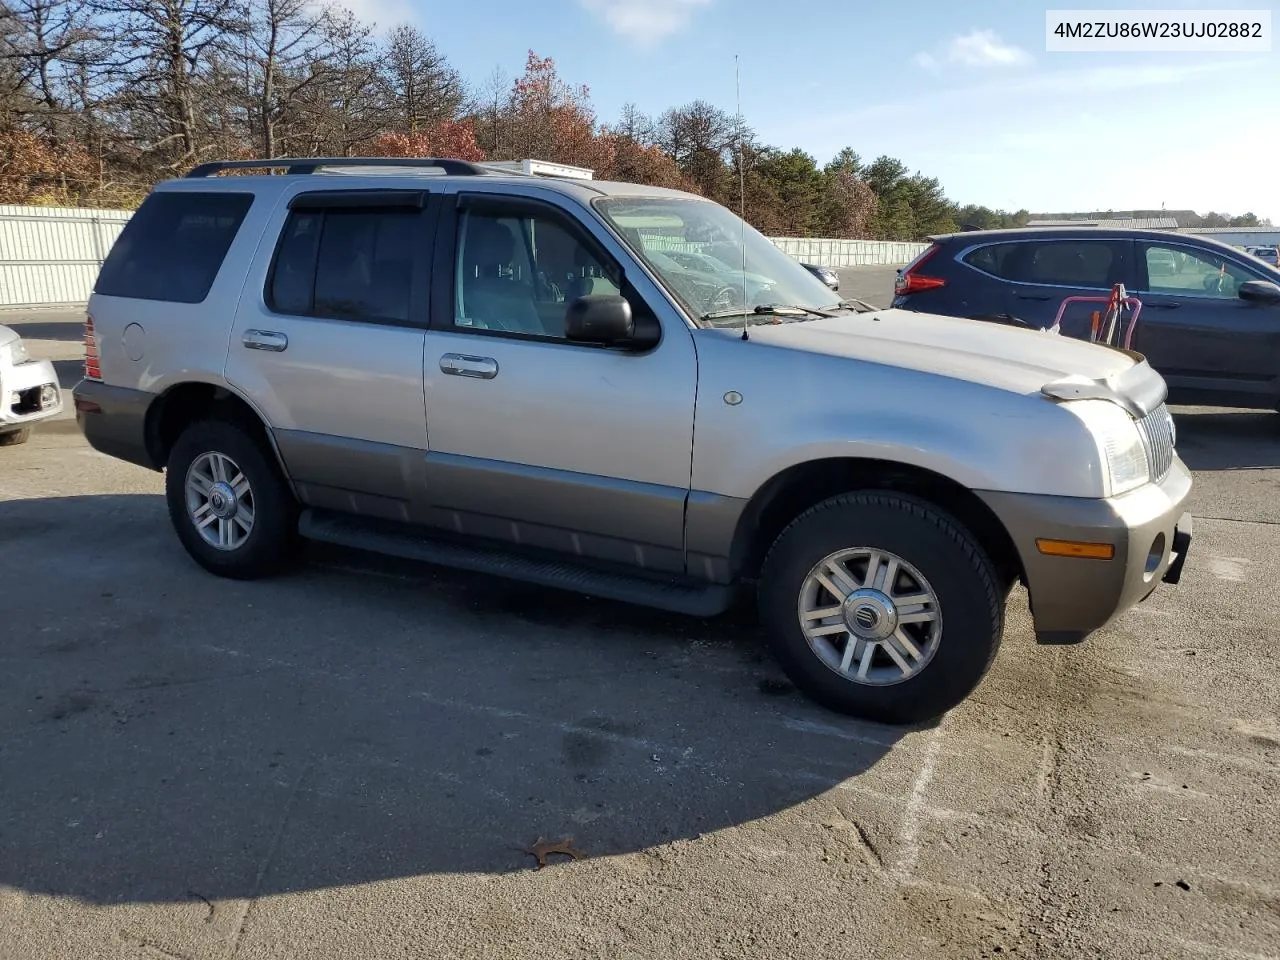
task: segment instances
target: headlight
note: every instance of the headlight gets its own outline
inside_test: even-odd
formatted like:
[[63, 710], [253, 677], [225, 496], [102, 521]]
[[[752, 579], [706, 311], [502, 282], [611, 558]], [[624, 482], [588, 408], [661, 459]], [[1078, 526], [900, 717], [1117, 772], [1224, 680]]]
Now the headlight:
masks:
[[1104, 496], [1115, 496], [1139, 487], [1150, 480], [1150, 471], [1145, 448], [1136, 423], [1123, 408], [1107, 400], [1081, 400], [1062, 404], [1084, 423], [1096, 443], [1100, 458], [1106, 472]]
[[9, 346], [10, 361], [14, 365], [22, 364], [30, 360], [30, 355], [24, 342], [20, 339], [12, 342]]

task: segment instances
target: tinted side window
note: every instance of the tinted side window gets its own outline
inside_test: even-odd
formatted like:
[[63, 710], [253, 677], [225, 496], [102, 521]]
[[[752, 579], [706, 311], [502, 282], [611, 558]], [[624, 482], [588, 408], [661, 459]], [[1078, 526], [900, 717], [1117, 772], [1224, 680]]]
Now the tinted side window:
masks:
[[1013, 282], [1078, 287], [1107, 288], [1124, 280], [1124, 245], [1118, 241], [1098, 240], [1023, 241], [991, 245], [974, 250], [963, 259], [972, 266]]
[[252, 194], [174, 192], [152, 193], [129, 220], [103, 264], [94, 289], [100, 295], [197, 304], [205, 299], [253, 200]]
[[301, 210], [291, 213], [280, 240], [267, 297], [269, 306], [277, 312], [340, 319], [407, 322], [409, 318], [413, 257], [419, 213], [412, 210]]
[[963, 257], [963, 262], [992, 275], [1006, 279], [1010, 279], [1006, 272], [1006, 262], [1010, 253], [1017, 245], [1012, 243], [999, 243], [980, 247], [971, 251]]
[[1120, 245], [1106, 240], [1064, 240], [1025, 244], [1023, 250], [1015, 251], [1010, 261], [1011, 278], [1021, 282], [1079, 287], [1104, 288], [1123, 280]]
[[323, 214], [309, 212], [292, 215], [286, 225], [274, 266], [267, 303], [276, 311], [287, 314], [306, 315], [311, 313], [316, 272], [317, 255]]

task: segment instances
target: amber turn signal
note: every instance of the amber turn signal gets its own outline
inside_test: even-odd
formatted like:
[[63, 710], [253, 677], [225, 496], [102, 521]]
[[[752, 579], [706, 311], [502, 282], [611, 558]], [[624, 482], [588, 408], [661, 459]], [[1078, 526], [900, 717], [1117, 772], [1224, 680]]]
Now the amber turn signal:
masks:
[[1036, 544], [1040, 553], [1051, 556], [1111, 560], [1115, 554], [1115, 547], [1109, 544], [1037, 538]]

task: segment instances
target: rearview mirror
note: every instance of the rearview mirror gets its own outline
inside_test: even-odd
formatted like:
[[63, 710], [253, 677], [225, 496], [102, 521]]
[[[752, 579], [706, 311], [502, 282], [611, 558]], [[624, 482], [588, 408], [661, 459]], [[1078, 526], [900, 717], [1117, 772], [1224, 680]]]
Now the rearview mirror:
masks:
[[566, 310], [565, 333], [568, 340], [614, 345], [631, 340], [636, 332], [630, 305], [626, 298], [618, 295], [591, 295], [574, 299]]
[[1271, 305], [1280, 303], [1280, 285], [1269, 281], [1259, 280], [1250, 280], [1242, 283], [1238, 290], [1238, 296], [1243, 300]]

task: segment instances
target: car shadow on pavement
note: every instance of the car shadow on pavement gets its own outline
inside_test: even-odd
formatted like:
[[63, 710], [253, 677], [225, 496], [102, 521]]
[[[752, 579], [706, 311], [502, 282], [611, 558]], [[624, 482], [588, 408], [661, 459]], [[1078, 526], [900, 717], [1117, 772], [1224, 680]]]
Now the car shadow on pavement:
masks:
[[78, 315], [68, 312], [68, 316], [75, 318], [58, 321], [24, 319], [21, 313], [8, 318], [0, 311], [0, 325], [8, 326], [25, 339], [38, 339], [71, 342], [83, 341], [85, 330], [84, 317], [83, 313]]
[[[52, 363], [61, 388], [65, 393], [69, 393], [83, 379], [85, 366], [83, 360], [56, 360]], [[70, 396], [65, 399], [70, 402]]]
[[708, 622], [319, 547], [299, 569], [278, 579], [246, 583], [217, 579], [194, 566], [172, 536], [161, 496], [139, 495], [0, 501], [0, 578], [9, 585], [0, 622], [0, 718], [0, 884], [103, 903], [239, 898], [432, 873], [530, 870], [534, 842], [564, 840], [591, 857], [629, 853], [778, 814], [871, 770], [907, 731], [853, 721], [819, 709], [796, 693], [761, 652], [749, 610]]
[[1193, 470], [1271, 469], [1280, 466], [1280, 414], [1272, 411], [1222, 410], [1215, 408], [1175, 408], [1173, 412], [1177, 433], [1177, 450], [1180, 457]]

